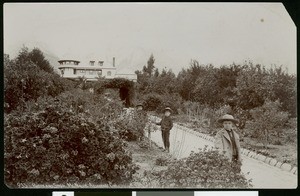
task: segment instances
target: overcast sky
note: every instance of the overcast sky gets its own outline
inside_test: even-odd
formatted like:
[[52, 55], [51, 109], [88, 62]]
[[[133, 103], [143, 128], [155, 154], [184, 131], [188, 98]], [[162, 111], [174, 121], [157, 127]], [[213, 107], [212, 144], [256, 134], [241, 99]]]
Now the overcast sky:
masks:
[[268, 67], [272, 64], [281, 65], [288, 68], [288, 73], [296, 73], [296, 27], [284, 7], [281, 3], [76, 3], [72, 4], [68, 3], [50, 4], [43, 3], [33, 4], [4, 4], [4, 52], [14, 57], [23, 44], [31, 48], [35, 46], [52, 54], [61, 59], [72, 58], [80, 60], [84, 62], [89, 59], [102, 60], [109, 64], [115, 56], [117, 67], [129, 68], [133, 70], [142, 69], [152, 52], [156, 60], [154, 65], [160, 69], [165, 68], [171, 68], [176, 73], [184, 67], [188, 67], [191, 59], [196, 59], [202, 64], [211, 63], [216, 66], [234, 63], [241, 63], [247, 60], [262, 64]]

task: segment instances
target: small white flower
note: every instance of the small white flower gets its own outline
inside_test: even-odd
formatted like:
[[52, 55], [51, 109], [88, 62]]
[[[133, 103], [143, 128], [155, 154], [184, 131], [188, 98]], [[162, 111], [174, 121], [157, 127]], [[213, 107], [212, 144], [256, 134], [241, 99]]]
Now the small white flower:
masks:
[[55, 175], [53, 178], [56, 180], [58, 180], [60, 176], [59, 175]]
[[80, 175], [82, 176], [86, 176], [86, 173], [82, 171], [79, 171]]
[[85, 137], [82, 138], [82, 143], [87, 143], [88, 141], [89, 140]]

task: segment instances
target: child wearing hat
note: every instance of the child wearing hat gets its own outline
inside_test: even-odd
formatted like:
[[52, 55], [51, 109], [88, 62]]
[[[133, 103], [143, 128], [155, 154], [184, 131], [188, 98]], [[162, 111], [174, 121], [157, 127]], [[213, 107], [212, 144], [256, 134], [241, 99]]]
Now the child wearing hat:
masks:
[[167, 107], [166, 107], [164, 111], [165, 112], [163, 117], [161, 121], [159, 122], [153, 122], [157, 125], [161, 125], [162, 137], [163, 142], [165, 149], [163, 150], [169, 152], [170, 144], [169, 138], [170, 136], [170, 130], [171, 130], [173, 126], [173, 122], [170, 116], [172, 111], [171, 108]]
[[234, 124], [237, 124], [238, 120], [237, 120], [231, 115], [227, 114], [223, 116], [217, 122], [222, 123], [223, 127], [216, 135], [215, 138], [215, 146], [218, 151], [223, 154], [228, 158], [230, 162], [236, 162], [236, 163], [241, 161], [241, 149], [239, 140], [239, 136], [234, 129]]
[[138, 132], [139, 134], [139, 138], [137, 138], [141, 141], [142, 140], [144, 135], [144, 131], [146, 124], [148, 120], [147, 114], [143, 109], [143, 105], [142, 103], [138, 103], [136, 106], [136, 109], [134, 114], [134, 118], [137, 123], [136, 122]]

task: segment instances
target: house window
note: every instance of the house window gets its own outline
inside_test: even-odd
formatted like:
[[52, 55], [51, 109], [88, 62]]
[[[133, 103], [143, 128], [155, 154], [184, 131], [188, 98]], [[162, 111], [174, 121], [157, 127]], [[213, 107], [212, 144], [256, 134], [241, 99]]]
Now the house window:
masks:
[[98, 65], [103, 66], [103, 61], [99, 61], [98, 64]]
[[74, 76], [75, 75], [77, 74], [77, 70], [75, 68], [73, 71]]
[[107, 74], [107, 76], [111, 76], [111, 71], [108, 71]]
[[85, 73], [85, 70], [80, 70], [81, 73]]
[[64, 70], [62, 69], [61, 71], [61, 75], [64, 75]]
[[95, 61], [90, 61], [90, 65], [93, 66], [94, 66]]
[[102, 70], [98, 70], [97, 73], [100, 77], [102, 74]]
[[94, 71], [92, 70], [90, 70], [89, 73], [91, 75], [93, 75]]

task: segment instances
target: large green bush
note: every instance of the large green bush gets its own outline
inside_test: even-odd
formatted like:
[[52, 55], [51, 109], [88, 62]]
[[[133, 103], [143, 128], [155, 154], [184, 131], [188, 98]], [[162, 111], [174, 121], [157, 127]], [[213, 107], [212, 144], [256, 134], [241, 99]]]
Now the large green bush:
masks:
[[230, 163], [224, 155], [220, 155], [217, 151], [213, 150], [207, 150], [205, 149], [197, 153], [192, 152], [189, 157], [178, 160], [171, 160], [168, 165], [167, 169], [156, 172], [152, 172], [152, 178], [158, 181], [158, 185], [164, 188], [185, 188], [189, 187], [196, 188], [248, 188], [252, 186], [251, 181], [246, 179], [242, 173], [238, 172], [238, 167], [240, 167], [240, 163]]
[[10, 60], [8, 55], [5, 55], [4, 68], [4, 94], [5, 108], [5, 112], [10, 112], [20, 107], [25, 107], [25, 103], [30, 100], [37, 100], [38, 97], [43, 96], [56, 96], [62, 92], [73, 88], [73, 82], [65, 78], [61, 78], [58, 74], [54, 73], [51, 66], [48, 61], [44, 59], [42, 52], [35, 48], [31, 53], [26, 48], [21, 50], [18, 56], [14, 59]]
[[40, 100], [41, 106], [37, 103], [30, 107], [30, 111], [26, 110], [21, 113], [17, 112], [5, 115], [4, 124], [5, 135], [4, 133], [5, 152], [4, 156], [5, 176], [6, 184], [11, 187], [17, 187], [19, 183], [48, 184], [85, 183], [90, 182], [100, 184], [128, 184], [136, 170], [136, 166], [132, 162], [131, 153], [125, 150], [126, 143], [120, 139], [117, 130], [110, 126], [104, 123], [100, 124], [94, 122], [93, 118], [87, 111], [77, 112], [68, 106], [67, 100], [54, 100], [48, 97], [48, 99]]

